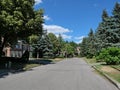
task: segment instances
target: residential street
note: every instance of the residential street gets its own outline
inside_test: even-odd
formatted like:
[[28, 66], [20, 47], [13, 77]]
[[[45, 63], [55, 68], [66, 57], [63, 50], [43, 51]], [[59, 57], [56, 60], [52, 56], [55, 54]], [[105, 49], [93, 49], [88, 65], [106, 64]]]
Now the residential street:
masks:
[[0, 79], [0, 90], [118, 90], [115, 86], [106, 79], [103, 77], [94, 72], [94, 69], [89, 66], [86, 62], [81, 59], [77, 58], [72, 58], [74, 59], [66, 59], [62, 61], [55, 64], [51, 64], [38, 67], [35, 68], [29, 71], [23, 72], [21, 73], [11, 74], [5, 77], [1, 78]]

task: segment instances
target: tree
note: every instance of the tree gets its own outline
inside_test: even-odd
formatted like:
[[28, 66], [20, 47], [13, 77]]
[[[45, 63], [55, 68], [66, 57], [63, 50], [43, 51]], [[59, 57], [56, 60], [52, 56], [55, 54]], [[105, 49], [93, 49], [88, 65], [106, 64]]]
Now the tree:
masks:
[[92, 29], [90, 29], [90, 31], [88, 35], [88, 41], [87, 39], [88, 45], [87, 43], [88, 47], [87, 52], [87, 56], [88, 58], [92, 58], [94, 55], [95, 57], [96, 51], [95, 38], [94, 33]]
[[113, 27], [114, 31], [114, 35], [116, 40], [115, 41], [117, 42], [113, 45], [119, 47], [120, 45], [120, 3], [117, 2], [115, 5], [112, 13], [113, 13], [113, 23], [114, 29]]
[[39, 9], [39, 10], [33, 12], [35, 12], [35, 16], [33, 24], [32, 22], [30, 26], [33, 25], [33, 32], [31, 33], [34, 33], [36, 35], [41, 36], [43, 32], [42, 22], [43, 23], [44, 23], [43, 14], [44, 13], [43, 9]]
[[70, 43], [66, 43], [64, 48], [63, 49], [65, 52], [67, 57], [73, 57], [74, 53], [74, 49], [75, 50], [73, 46], [70, 45]]
[[79, 55], [80, 51], [79, 53], [79, 49], [78, 44], [77, 44], [73, 41], [69, 42], [69, 43], [73, 48], [73, 54], [75, 55]]
[[[81, 46], [81, 55], [83, 56], [87, 56], [91, 55], [89, 56], [99, 55], [100, 51], [104, 48], [115, 47], [120, 47], [120, 4], [118, 3], [116, 3], [114, 8], [113, 11], [113, 15], [111, 16], [109, 16], [106, 10], [103, 10], [102, 16], [102, 20], [99, 24], [97, 29], [95, 33], [94, 34], [92, 29], [91, 28], [89, 35], [88, 33], [88, 37], [84, 38], [80, 46]], [[116, 59], [117, 61], [117, 58]]]
[[[43, 12], [40, 13], [40, 11], [34, 11], [33, 7], [34, 3], [34, 0], [1, 0], [0, 3], [0, 36], [4, 38], [2, 43], [1, 44], [0, 51], [0, 55], [2, 55], [2, 51], [5, 44], [9, 42], [9, 43], [13, 43], [14, 42], [18, 39], [27, 39], [28, 35], [29, 37], [30, 35], [35, 33], [35, 34], [42, 31], [42, 25], [43, 21], [42, 16]], [[25, 33], [26, 32], [28, 33]]]
[[81, 47], [80, 51], [81, 49], [81, 56], [87, 56], [89, 58], [93, 58], [91, 57], [95, 56], [96, 52], [95, 37], [94, 33], [92, 29], [90, 29], [90, 31], [88, 35], [88, 37], [85, 37], [82, 42], [80, 46]]
[[120, 20], [120, 3], [117, 2], [114, 7], [113, 12], [112, 12], [115, 18], [119, 18]]
[[81, 53], [80, 54], [82, 57], [87, 56], [88, 51], [87, 53], [88, 49], [87, 51], [88, 47], [88, 38], [86, 37], [84, 37], [80, 46], [81, 47], [80, 51], [81, 49]]
[[49, 58], [53, 57], [53, 46], [48, 36], [47, 37], [47, 32], [48, 31], [44, 30], [41, 38], [40, 36], [36, 44], [33, 44], [33, 46], [36, 54], [37, 51], [37, 57], [43, 58], [44, 57], [51, 57]]
[[49, 33], [48, 36], [53, 46], [53, 52], [56, 57], [59, 53], [59, 43], [58, 39], [53, 33]]
[[109, 16], [106, 10], [107, 9], [104, 9], [102, 15], [102, 21], [106, 21], [106, 20]]
[[36, 44], [39, 38], [39, 36], [32, 34], [34, 35], [32, 35], [28, 37], [29, 41], [29, 42], [31, 45]]
[[65, 47], [65, 42], [62, 37], [61, 34], [59, 34], [58, 39], [58, 53], [60, 57], [61, 54], [63, 57], [65, 52], [63, 48]]
[[99, 38], [96, 38], [100, 41], [101, 41], [99, 44], [100, 47], [100, 43], [102, 43], [101, 48], [105, 48], [111, 46], [119, 46], [120, 44], [119, 45], [120, 39], [120, 4], [118, 3], [117, 2], [113, 10], [113, 16], [108, 16], [107, 12], [104, 10], [102, 16], [102, 20], [103, 20], [100, 24], [97, 30], [96, 36]]

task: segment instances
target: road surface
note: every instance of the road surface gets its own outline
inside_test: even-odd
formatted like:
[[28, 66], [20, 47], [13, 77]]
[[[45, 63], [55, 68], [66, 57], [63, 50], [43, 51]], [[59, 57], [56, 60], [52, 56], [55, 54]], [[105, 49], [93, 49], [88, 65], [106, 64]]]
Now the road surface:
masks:
[[93, 69], [84, 61], [82, 59], [76, 58], [72, 58], [74, 59], [69, 59], [59, 62], [56, 64], [51, 64], [34, 68], [33, 70], [20, 73], [16, 74], [11, 74], [3, 78], [0, 78], [0, 90], [118, 90], [116, 87], [107, 80], [101, 76], [95, 73]]

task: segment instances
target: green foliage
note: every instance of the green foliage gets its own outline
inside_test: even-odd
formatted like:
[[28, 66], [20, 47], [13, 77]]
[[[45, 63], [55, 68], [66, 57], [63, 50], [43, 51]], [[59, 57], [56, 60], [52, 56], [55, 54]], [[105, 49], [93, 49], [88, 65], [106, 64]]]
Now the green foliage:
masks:
[[36, 53], [40, 55], [36, 57], [42, 58], [45, 57], [45, 58], [50, 57], [50, 58], [53, 57], [53, 45], [50, 40], [48, 36], [47, 37], [47, 33], [48, 32], [44, 31], [42, 37], [38, 37], [40, 38], [38, 39], [36, 44], [33, 44], [33, 45], [35, 52]]
[[81, 48], [81, 53], [80, 53], [82, 57], [87, 56], [87, 52], [88, 46], [87, 37], [83, 38], [83, 40], [80, 46]]
[[53, 33], [49, 33], [48, 36], [50, 40], [52, 45], [53, 45], [53, 50], [54, 56], [57, 56], [59, 53], [59, 45], [60, 47], [58, 39]]
[[[0, 37], [3, 37], [4, 39], [2, 44], [1, 42], [0, 53], [1, 56], [1, 53], [5, 44], [8, 43], [12, 44], [14, 42], [18, 39], [22, 39], [26, 40], [30, 35], [35, 34], [40, 35], [42, 31], [43, 15], [43, 10], [39, 9], [41, 10], [34, 11], [33, 6], [34, 6], [34, 2], [36, 1], [32, 0], [1, 0], [0, 3]], [[25, 33], [26, 32], [28, 33]]]
[[50, 40], [52, 45], [53, 45], [53, 52], [55, 57], [65, 57], [65, 56], [69, 57], [73, 57], [75, 54], [76, 52], [77, 54], [76, 49], [78, 45], [74, 42], [73, 41], [71, 42], [66, 42], [68, 41], [65, 42], [60, 34], [59, 35], [57, 38], [53, 33], [49, 33], [48, 36]]
[[73, 57], [74, 51], [73, 45], [72, 47], [70, 44], [71, 43], [66, 43], [63, 49], [66, 53], [67, 56], [69, 57]]
[[36, 35], [32, 35], [28, 37], [30, 45], [31, 44], [36, 44], [39, 38], [40, 37]]
[[95, 42], [94, 44], [95, 40], [95, 37], [92, 29], [90, 29], [90, 34], [89, 32], [88, 37], [84, 38], [81, 45], [81, 56], [86, 56], [88, 58], [92, 58], [95, 54]]
[[100, 61], [104, 61], [108, 64], [120, 64], [120, 48], [114, 47], [108, 47], [110, 48], [102, 49], [100, 53], [97, 57], [98, 60]]
[[[87, 37], [85, 37], [80, 45], [81, 49], [81, 56], [86, 56], [84, 57], [92, 58], [92, 57], [97, 55], [103, 48], [114, 47], [120, 47], [120, 4], [118, 3], [116, 3], [114, 8], [113, 11], [113, 15], [111, 16], [109, 16], [106, 10], [103, 10], [102, 17], [102, 22], [100, 22], [95, 33], [94, 34], [91, 28], [90, 32]], [[114, 57], [115, 60], [117, 60], [117, 57]], [[104, 54], [106, 55], [105, 51], [103, 54]], [[107, 58], [112, 59], [114, 58], [110, 58], [109, 57]], [[101, 55], [103, 56], [105, 55]]]

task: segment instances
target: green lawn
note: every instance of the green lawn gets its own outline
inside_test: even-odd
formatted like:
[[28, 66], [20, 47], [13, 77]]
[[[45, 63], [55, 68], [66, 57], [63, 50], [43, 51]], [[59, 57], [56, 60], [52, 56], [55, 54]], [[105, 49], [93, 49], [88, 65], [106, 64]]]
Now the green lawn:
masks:
[[113, 68], [120, 70], [120, 65], [112, 65]]
[[83, 58], [87, 63], [92, 64], [96, 63], [96, 59], [92, 58], [92, 59]]
[[[120, 83], [120, 71], [116, 70], [118, 69], [113, 68], [109, 65], [96, 65], [95, 67], [99, 70], [100, 70], [101, 73], [105, 73], [106, 74], [112, 78]], [[106, 69], [106, 67], [107, 67], [107, 68]]]
[[103, 62], [96, 62], [96, 60], [94, 59], [90, 59], [84, 58], [85, 61], [89, 64], [96, 67], [99, 71], [100, 69], [100, 73], [104, 73], [111, 77], [112, 78], [120, 83], [120, 65], [105, 65], [105, 63]]
[[120, 73], [116, 74], [117, 73], [105, 73], [120, 83]]

